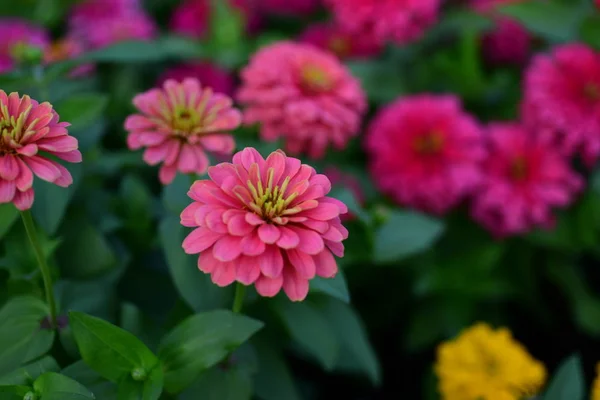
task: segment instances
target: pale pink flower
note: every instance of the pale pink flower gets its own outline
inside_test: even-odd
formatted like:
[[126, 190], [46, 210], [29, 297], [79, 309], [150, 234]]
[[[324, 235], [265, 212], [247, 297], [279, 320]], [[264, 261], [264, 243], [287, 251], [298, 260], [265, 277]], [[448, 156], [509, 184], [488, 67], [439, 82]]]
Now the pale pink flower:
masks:
[[488, 135], [489, 154], [483, 166], [484, 179], [473, 200], [472, 213], [473, 217], [497, 236], [502, 236], [525, 233], [536, 227], [550, 228], [553, 221], [552, 212], [554, 208], [564, 208], [572, 202], [576, 194], [583, 186], [583, 181], [571, 168], [567, 159], [556, 150], [544, 137], [536, 135], [516, 123], [498, 123], [490, 125]]
[[34, 201], [33, 174], [44, 180], [65, 188], [72, 183], [72, 177], [68, 170], [56, 161], [46, 158], [45, 155], [50, 155], [66, 161], [78, 163], [82, 160], [81, 154], [78, 150], [78, 142], [76, 138], [69, 136], [66, 128], [70, 125], [65, 122], [59, 122], [59, 116], [48, 102], [39, 103], [26, 95], [20, 98], [18, 93], [7, 94], [0, 89], [0, 203], [12, 203], [20, 210], [30, 209]]
[[308, 15], [317, 11], [319, 8], [321, 0], [261, 0], [260, 3], [261, 10], [269, 14], [296, 15]]
[[261, 136], [264, 140], [273, 141], [280, 137], [285, 139], [287, 151], [295, 155], [305, 152], [313, 158], [322, 158], [330, 143], [337, 149], [343, 149], [351, 138], [358, 134], [362, 117], [366, 110], [366, 102], [365, 95], [359, 83], [340, 62], [334, 55], [323, 51], [311, 45], [283, 41], [264, 47], [253, 56], [249, 64], [241, 72], [242, 84], [237, 96], [238, 100], [245, 105], [244, 120], [247, 125], [259, 123]]
[[129, 116], [125, 122], [125, 129], [129, 131], [127, 142], [130, 149], [134, 150], [147, 147], [144, 153], [144, 161], [151, 165], [162, 163], [159, 173], [160, 182], [167, 185], [174, 179], [177, 171], [187, 174], [204, 174], [210, 164], [205, 151], [231, 155], [235, 147], [234, 138], [227, 133], [237, 128], [241, 122], [241, 113], [232, 106], [232, 99], [223, 94], [216, 93], [210, 88], [203, 88], [197, 79], [187, 78], [180, 83], [173, 80], [167, 80], [161, 88], [155, 88], [134, 97], [133, 103], [140, 113]]
[[330, 51], [342, 59], [351, 58], [365, 58], [377, 55], [383, 50], [383, 46], [367, 37], [360, 35], [355, 36], [339, 28], [336, 24], [328, 23], [317, 23], [309, 26], [297, 39], [301, 42], [311, 44], [322, 49]]
[[437, 21], [440, 5], [440, 0], [326, 0], [325, 2], [330, 8], [334, 15], [336, 21], [340, 26], [357, 36], [364, 36], [372, 38], [382, 44], [388, 41], [392, 41], [399, 44], [403, 44], [417, 40], [423, 35], [425, 31]]
[[0, 73], [4, 73], [12, 70], [18, 62], [19, 47], [24, 46], [37, 47], [43, 52], [50, 43], [48, 34], [43, 28], [36, 26], [25, 20], [13, 18], [0, 18]]
[[485, 155], [484, 146], [479, 126], [473, 118], [462, 110], [460, 101], [457, 97], [449, 95], [418, 95], [412, 97], [402, 98], [382, 109], [369, 126], [366, 141], [366, 149], [370, 158], [370, 169], [373, 180], [380, 189], [400, 204], [436, 214], [444, 214], [457, 205], [471, 193], [480, 180], [479, 164]]
[[570, 155], [580, 150], [588, 165], [595, 161], [600, 153], [600, 54], [582, 44], [568, 44], [555, 47], [550, 54], [536, 55], [525, 73], [524, 84], [524, 97], [522, 107], [522, 116], [526, 125], [541, 135], [551, 137], [558, 148], [566, 154]]
[[259, 295], [270, 297], [274, 296], [282, 289], [292, 301], [302, 301], [309, 291], [309, 281], [316, 276], [330, 278], [336, 275], [338, 269], [334, 255], [342, 258], [344, 251], [343, 240], [347, 238], [348, 232], [341, 224], [339, 216], [347, 212], [347, 208], [342, 202], [326, 196], [332, 187], [326, 175], [317, 174], [313, 168], [292, 157], [288, 157], [281, 151], [272, 152], [266, 160], [254, 148], [247, 148], [234, 155], [232, 163], [225, 163], [209, 168], [210, 180], [199, 180], [193, 184], [188, 195], [195, 201], [181, 213], [181, 222], [184, 226], [197, 228], [182, 242], [185, 252], [189, 254], [200, 253], [198, 264], [200, 270], [211, 275], [213, 282], [222, 287], [237, 281], [245, 285], [254, 284]]
[[199, 80], [204, 87], [211, 87], [216, 92], [225, 94], [229, 96], [233, 96], [235, 85], [234, 78], [231, 73], [222, 67], [207, 61], [203, 61], [178, 65], [170, 68], [161, 75], [158, 81], [160, 87], [166, 80], [171, 79], [178, 81], [182, 81], [186, 78], [195, 78]]
[[[204, 38], [209, 33], [211, 17], [211, 11], [210, 0], [185, 0], [176, 8], [171, 17], [169, 25], [171, 30], [182, 35], [194, 38]], [[259, 27], [261, 23], [257, 8], [256, 1], [262, 0], [227, 0], [232, 7], [237, 11], [241, 13], [245, 20], [246, 24], [246, 28], [249, 33], [255, 32]]]
[[[44, 62], [50, 64], [75, 58], [83, 54], [85, 50], [83, 44], [78, 40], [73, 37], [65, 37], [65, 38], [54, 41], [46, 50], [44, 54]], [[77, 67], [72, 70], [69, 75], [72, 77], [78, 77], [87, 75], [94, 71], [94, 64], [85, 64]]]

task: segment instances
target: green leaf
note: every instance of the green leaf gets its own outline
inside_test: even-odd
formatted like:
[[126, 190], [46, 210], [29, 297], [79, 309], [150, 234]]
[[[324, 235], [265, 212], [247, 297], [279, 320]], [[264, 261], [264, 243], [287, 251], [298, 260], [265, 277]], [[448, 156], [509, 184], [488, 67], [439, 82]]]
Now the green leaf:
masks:
[[54, 338], [54, 331], [40, 329], [40, 323], [48, 314], [47, 306], [39, 299], [32, 297], [17, 297], [10, 300], [0, 311], [0, 354], [0, 376], [9, 373], [24, 363], [40, 357], [51, 348]]
[[300, 396], [294, 382], [292, 374], [286, 364], [281, 352], [274, 350], [272, 344], [264, 340], [252, 341], [255, 346], [259, 364], [258, 372], [255, 378], [255, 390], [256, 396], [263, 400], [300, 400]]
[[192, 181], [189, 177], [183, 174], [177, 174], [172, 183], [163, 187], [162, 200], [167, 209], [179, 216], [181, 213], [192, 201], [187, 194], [191, 187]]
[[56, 105], [56, 112], [60, 115], [61, 121], [65, 121], [71, 124], [69, 130], [75, 131], [79, 131], [90, 126], [101, 116], [105, 109], [108, 102], [108, 98], [105, 94], [95, 93], [85, 93], [81, 94], [73, 95]]
[[386, 221], [376, 232], [374, 259], [378, 262], [384, 263], [398, 261], [426, 250], [432, 246], [445, 230], [444, 224], [439, 220], [420, 213], [403, 211], [393, 211]]
[[561, 3], [558, 1], [536, 0], [524, 1], [526, 2], [513, 3], [499, 6], [498, 11], [503, 14], [510, 16], [518, 20], [529, 30], [553, 42], [565, 42], [576, 40], [578, 35], [578, 30], [583, 18], [587, 13], [586, 7], [581, 7], [580, 5]]
[[58, 372], [60, 369], [56, 361], [50, 355], [26, 365], [4, 376], [0, 377], [0, 385], [32, 385], [34, 380], [45, 372]]
[[379, 384], [381, 380], [381, 369], [375, 352], [370, 343], [365, 329], [361, 320], [354, 310], [348, 305], [338, 300], [329, 297], [326, 302], [322, 305], [324, 314], [327, 319], [336, 333], [341, 345], [340, 355], [344, 355], [350, 361], [344, 365], [344, 369], [356, 370], [365, 373], [370, 379], [373, 384]]
[[600, 51], [600, 13], [596, 13], [591, 15], [585, 20], [580, 29], [580, 35], [583, 41]]
[[81, 181], [83, 174], [83, 168], [81, 164], [71, 164], [68, 168], [73, 178], [73, 184], [67, 188], [60, 187], [54, 184], [40, 180], [36, 180], [34, 184], [36, 199], [31, 210], [36, 221], [49, 236], [54, 235], [64, 217], [68, 205]]
[[191, 308], [197, 312], [207, 311], [213, 309], [226, 307], [232, 297], [232, 288], [220, 288], [212, 283], [210, 276], [198, 270], [197, 264], [198, 256], [186, 255], [182, 248], [183, 241], [186, 236], [186, 228], [181, 225], [178, 217], [166, 217], [161, 223], [159, 229], [160, 238], [172, 278], [178, 291], [182, 297]]
[[362, 60], [350, 61], [346, 63], [352, 74], [355, 77], [360, 81], [370, 100], [379, 103], [386, 103], [392, 101], [407, 91], [407, 83], [405, 80], [405, 75], [401, 73], [395, 68], [389, 68], [388, 64], [379, 60], [372, 59], [370, 60]]
[[8, 385], [4, 386], [0, 386], [0, 400], [23, 400], [25, 395], [33, 391], [28, 386], [13, 385]]
[[[252, 397], [252, 381], [245, 371], [241, 368], [235, 366], [224, 370], [218, 367], [214, 367], [205, 373], [187, 390], [179, 396], [179, 400], [195, 400], [199, 399], [206, 400], [250, 400]], [[287, 398], [284, 400], [292, 400]]]
[[288, 301], [280, 301], [275, 304], [275, 309], [288, 331], [293, 340], [301, 346], [301, 348], [321, 363], [326, 370], [332, 370], [339, 355], [340, 349], [340, 343], [331, 325], [325, 316], [309, 302], [296, 303], [292, 303]]
[[350, 295], [348, 289], [347, 283], [342, 270], [339, 270], [334, 278], [328, 278], [316, 277], [311, 281], [310, 286], [310, 290], [313, 292], [321, 292], [341, 300], [347, 303], [351, 302], [350, 301]]
[[224, 310], [218, 310], [195, 315], [180, 323], [177, 327], [164, 337], [159, 347], [158, 354], [163, 364], [165, 373], [165, 389], [173, 394], [180, 391], [188, 386], [204, 371], [221, 361], [233, 350], [246, 341], [263, 326], [262, 322]]
[[80, 352], [84, 361], [94, 370], [107, 379], [116, 382], [122, 380], [139, 367], [148, 373], [158, 364], [158, 359], [140, 340], [128, 332], [98, 318], [78, 312], [70, 312], [69, 317], [71, 326]]
[[137, 381], [130, 375], [120, 382], [118, 390], [117, 400], [158, 400], [162, 392], [164, 378], [162, 369], [160, 365], [158, 365], [149, 374], [145, 381]]
[[13, 224], [19, 216], [19, 212], [16, 208], [12, 203], [5, 203], [0, 205], [0, 239], [9, 231]]
[[550, 384], [543, 398], [545, 400], [583, 400], [584, 396], [585, 388], [584, 376], [580, 359], [578, 355], [573, 355], [561, 363]]
[[33, 385], [34, 389], [39, 393], [44, 400], [76, 400], [95, 399], [95, 396], [85, 387], [76, 381], [66, 376], [53, 372], [47, 372], [37, 378]]
[[167, 58], [168, 54], [159, 41], [135, 41], [129, 40], [119, 42], [107, 47], [85, 54], [77, 60], [78, 63], [97, 62], [138, 63], [158, 62]]
[[107, 399], [117, 399], [117, 388], [116, 384], [105, 379], [89, 367], [83, 360], [79, 360], [63, 369], [60, 373], [71, 378], [82, 384], [93, 392], [98, 400]]

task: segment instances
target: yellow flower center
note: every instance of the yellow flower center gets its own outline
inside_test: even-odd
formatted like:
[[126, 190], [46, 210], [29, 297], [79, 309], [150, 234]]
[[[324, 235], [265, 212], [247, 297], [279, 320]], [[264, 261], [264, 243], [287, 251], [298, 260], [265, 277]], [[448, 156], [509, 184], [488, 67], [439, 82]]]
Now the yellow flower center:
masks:
[[[19, 143], [21, 139], [26, 132], [24, 129], [24, 125], [31, 110], [34, 107], [31, 105], [22, 113], [16, 118], [9, 114], [7, 105], [3, 104], [0, 104], [0, 154], [15, 154], [15, 148], [21, 147]], [[37, 120], [35, 120], [29, 125], [34, 126]], [[22, 100], [29, 99], [25, 95]]]
[[200, 124], [200, 117], [196, 111], [192, 109], [182, 107], [175, 111], [173, 116], [172, 125], [173, 129], [178, 135], [182, 136], [186, 136], [190, 135], [195, 128]]
[[443, 147], [444, 141], [443, 135], [441, 133], [434, 131], [430, 132], [430, 133], [416, 137], [413, 143], [414, 150], [423, 155], [431, 155], [439, 153]]
[[[290, 181], [290, 177], [286, 177], [281, 186], [274, 184], [274, 169], [270, 168], [267, 172], [267, 184], [265, 187], [259, 178], [257, 181], [256, 187], [249, 179], [247, 182], [247, 186], [252, 196], [252, 200], [247, 206], [255, 213], [266, 220], [271, 220], [283, 216], [293, 214], [300, 211], [294, 208], [287, 208], [290, 204], [298, 195], [298, 193], [286, 193]], [[238, 197], [244, 201], [242, 197], [238, 195]]]
[[301, 71], [301, 83], [304, 89], [312, 92], [321, 93], [329, 91], [333, 88], [333, 81], [330, 75], [324, 69], [320, 67], [315, 65], [310, 64], [304, 66]]
[[522, 181], [527, 177], [528, 173], [528, 167], [526, 161], [523, 157], [518, 157], [514, 159], [510, 167], [510, 174], [513, 179], [518, 181]]

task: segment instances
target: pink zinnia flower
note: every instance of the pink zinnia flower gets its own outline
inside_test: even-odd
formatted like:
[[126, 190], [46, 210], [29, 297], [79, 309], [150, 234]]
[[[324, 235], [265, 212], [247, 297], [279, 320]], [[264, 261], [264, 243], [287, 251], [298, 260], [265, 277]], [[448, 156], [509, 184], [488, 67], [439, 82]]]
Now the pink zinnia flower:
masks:
[[133, 103], [141, 113], [129, 116], [125, 122], [125, 129], [129, 131], [127, 142], [131, 150], [147, 147], [144, 153], [144, 161], [151, 165], [163, 163], [158, 175], [161, 183], [168, 184], [174, 179], [177, 172], [203, 174], [208, 170], [209, 162], [205, 151], [227, 154], [231, 154], [235, 147], [234, 139], [228, 132], [237, 128], [241, 122], [241, 113], [232, 107], [232, 100], [228, 96], [215, 92], [210, 88], [203, 88], [197, 79], [189, 78], [180, 83], [172, 80], [165, 81], [162, 89], [155, 88], [138, 95], [133, 99]]
[[347, 208], [342, 202], [326, 196], [332, 187], [326, 175], [317, 174], [313, 168], [292, 157], [288, 157], [281, 151], [272, 152], [266, 160], [254, 148], [247, 148], [234, 155], [232, 163], [225, 163], [209, 168], [210, 180], [199, 180], [193, 184], [188, 195], [195, 201], [181, 213], [181, 222], [184, 226], [197, 228], [183, 241], [183, 247], [187, 254], [200, 253], [198, 264], [200, 270], [211, 275], [213, 282], [222, 287], [237, 281], [245, 285], [254, 284], [259, 294], [268, 297], [275, 296], [282, 288], [292, 301], [302, 301], [308, 293], [310, 280], [317, 276], [328, 278], [334, 277], [338, 270], [334, 255], [342, 258], [344, 251], [343, 240], [347, 238], [348, 232], [341, 224], [339, 216], [347, 212]]
[[524, 84], [524, 98], [522, 108], [523, 119], [528, 126], [543, 135], [552, 137], [556, 145], [566, 154], [572, 155], [576, 150], [581, 150], [586, 161], [591, 164], [595, 161], [600, 153], [600, 54], [582, 44], [568, 44], [555, 47], [549, 55], [543, 54], [535, 56], [525, 75]]
[[76, 138], [68, 135], [66, 128], [69, 124], [65, 122], [58, 122], [59, 117], [50, 104], [46, 102], [41, 104], [25, 95], [20, 98], [18, 93], [7, 94], [0, 89], [0, 203], [7, 203], [11, 202], [20, 210], [26, 210], [31, 208], [34, 199], [33, 180], [33, 173], [42, 179], [62, 187], [68, 187], [72, 182], [72, 177], [68, 170], [56, 161], [46, 158], [43, 154], [48, 154], [69, 162], [81, 162], [82, 158], [78, 149], [78, 142]]
[[[84, 47], [82, 43], [73, 37], [65, 37], [54, 42], [47, 48], [44, 54], [44, 62], [50, 64], [78, 57], [84, 53]], [[86, 75], [90, 73], [94, 70], [94, 64], [84, 64], [86, 65], [81, 65], [73, 69], [70, 73], [70, 77], [78, 77]]]
[[0, 20], [0, 73], [4, 73], [13, 69], [18, 61], [17, 58], [20, 46], [27, 46], [36, 47], [44, 52], [50, 41], [47, 33], [43, 28], [33, 25], [27, 21], [14, 18], [4, 18]]
[[488, 134], [489, 154], [483, 166], [484, 178], [481, 186], [475, 195], [472, 210], [472, 216], [497, 236], [524, 233], [537, 226], [548, 227], [553, 223], [552, 209], [556, 207], [565, 207], [573, 201], [575, 194], [583, 187], [583, 180], [572, 171], [567, 160], [549, 143], [541, 136], [534, 135], [518, 124], [506, 123], [499, 123], [490, 125]]
[[161, 87], [166, 80], [170, 79], [178, 81], [182, 81], [186, 78], [195, 78], [199, 80], [204, 87], [211, 87], [216, 92], [225, 94], [229, 96], [233, 96], [235, 85], [234, 78], [230, 72], [215, 64], [207, 62], [198, 62], [187, 64], [182, 64], [171, 68], [161, 75], [158, 82]]
[[238, 93], [238, 100], [247, 106], [244, 115], [246, 124], [261, 123], [261, 135], [263, 139], [272, 141], [280, 137], [285, 138], [287, 150], [293, 154], [307, 153], [314, 158], [320, 158], [324, 156], [327, 146], [331, 143], [336, 149], [344, 149], [350, 138], [358, 134], [362, 117], [366, 109], [366, 99], [358, 81], [354, 78], [335, 56], [309, 45], [284, 41], [273, 44], [263, 48], [253, 56], [248, 66], [241, 72], [242, 86]]
[[370, 157], [370, 169], [372, 178], [382, 191], [396, 200], [399, 204], [438, 214], [445, 213], [457, 205], [470, 193], [480, 180], [479, 163], [485, 155], [480, 128], [474, 119], [462, 110], [459, 99], [454, 96], [419, 95], [398, 100], [380, 111], [369, 127], [366, 142], [366, 149]]
[[358, 58], [375, 56], [381, 52], [383, 47], [378, 43], [371, 40], [368, 37], [360, 36], [355, 37], [349, 33], [342, 30], [335, 24], [327, 23], [318, 23], [310, 26], [299, 36], [299, 41], [311, 44], [325, 50], [328, 50], [334, 53], [340, 58]]
[[[211, 12], [210, 0], [184, 0], [175, 10], [171, 18], [169, 25], [171, 30], [182, 35], [194, 38], [204, 38], [208, 33], [210, 28]], [[256, 5], [254, 0], [226, 0], [245, 17], [247, 31], [251, 33], [256, 31], [260, 24], [260, 20]]]
[[326, 0], [334, 15], [336, 21], [340, 26], [358, 36], [372, 37], [380, 43], [390, 40], [399, 44], [403, 44], [417, 40], [422, 36], [426, 29], [436, 22], [440, 6], [440, 0]]
[[265, 13], [275, 14], [308, 15], [318, 10], [321, 2], [321, 0], [261, 0], [260, 4], [261, 8]]

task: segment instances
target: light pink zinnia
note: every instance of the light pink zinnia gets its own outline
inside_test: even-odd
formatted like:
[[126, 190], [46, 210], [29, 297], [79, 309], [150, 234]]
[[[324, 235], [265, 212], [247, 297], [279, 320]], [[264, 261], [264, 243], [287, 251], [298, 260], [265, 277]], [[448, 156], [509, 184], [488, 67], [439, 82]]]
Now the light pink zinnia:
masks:
[[151, 165], [162, 163], [159, 173], [160, 182], [167, 185], [174, 179], [177, 171], [187, 174], [204, 174], [210, 164], [205, 151], [231, 155], [235, 147], [234, 139], [228, 132], [237, 128], [241, 122], [241, 113], [233, 107], [231, 98], [223, 94], [213, 92], [212, 88], [202, 88], [198, 79], [188, 78], [179, 83], [173, 80], [167, 80], [161, 89], [155, 88], [134, 97], [133, 103], [141, 113], [129, 116], [125, 122], [125, 129], [129, 131], [127, 141], [129, 148], [133, 150], [147, 147], [144, 153], [144, 161]]
[[419, 39], [427, 29], [437, 21], [440, 4], [440, 0], [325, 0], [334, 15], [336, 21], [340, 26], [358, 36], [370, 37], [382, 44], [390, 40], [400, 44], [411, 42]]
[[158, 81], [158, 85], [162, 86], [166, 80], [170, 79], [178, 81], [182, 81], [186, 78], [195, 78], [199, 80], [204, 87], [211, 87], [216, 92], [225, 94], [229, 96], [233, 96], [235, 85], [234, 78], [230, 72], [215, 64], [205, 61], [174, 66], [161, 75]]
[[336, 24], [326, 23], [316, 23], [308, 27], [299, 37], [300, 42], [311, 44], [322, 49], [330, 51], [342, 59], [351, 58], [359, 58], [375, 56], [381, 52], [383, 48], [380, 44], [371, 40], [367, 37], [360, 35], [356, 37], [347, 32], [340, 29]]
[[489, 154], [483, 166], [484, 178], [481, 186], [474, 197], [472, 212], [473, 217], [497, 236], [525, 233], [535, 227], [550, 227], [553, 221], [552, 208], [568, 206], [583, 185], [583, 180], [573, 172], [567, 160], [549, 143], [542, 137], [533, 134], [520, 125], [511, 123], [490, 124], [488, 135]]
[[[210, 0], [185, 0], [176, 8], [171, 18], [169, 25], [171, 30], [182, 35], [194, 38], [204, 38], [208, 33], [210, 28], [211, 12]], [[228, 0], [230, 5], [242, 14], [246, 23], [246, 28], [249, 33], [255, 32], [260, 25], [260, 19], [257, 10], [257, 6], [254, 0]]]
[[78, 142], [76, 138], [69, 136], [66, 128], [70, 125], [65, 122], [58, 122], [59, 116], [48, 102], [39, 103], [26, 95], [20, 98], [18, 93], [7, 94], [0, 89], [0, 203], [7, 203], [11, 202], [20, 210], [30, 209], [34, 201], [33, 174], [44, 180], [65, 188], [72, 183], [72, 177], [68, 170], [56, 161], [46, 158], [45, 154], [51, 155], [68, 162], [81, 162], [82, 158], [81, 153], [77, 150]]
[[2, 18], [0, 21], [0, 73], [10, 72], [15, 66], [17, 61], [15, 57], [18, 53], [18, 46], [27, 46], [36, 47], [43, 51], [46, 49], [50, 42], [48, 34], [43, 28], [33, 25], [27, 21], [14, 18]]
[[261, 9], [266, 13], [271, 14], [294, 15], [308, 15], [317, 11], [319, 8], [321, 0], [261, 0], [260, 5]]
[[281, 151], [272, 152], [266, 160], [254, 148], [247, 148], [234, 155], [232, 163], [225, 163], [209, 168], [210, 180], [199, 180], [193, 184], [188, 195], [195, 201], [181, 213], [181, 222], [184, 226], [197, 228], [183, 241], [183, 247], [187, 254], [201, 253], [197, 264], [200, 270], [211, 275], [213, 282], [222, 287], [237, 281], [245, 285], [255, 284], [258, 294], [268, 297], [275, 296], [282, 288], [292, 301], [302, 301], [308, 293], [310, 280], [317, 276], [328, 278], [335, 276], [338, 270], [334, 255], [342, 258], [344, 251], [343, 240], [347, 238], [348, 232], [341, 224], [339, 216], [347, 212], [347, 208], [342, 202], [326, 196], [331, 188], [330, 181], [325, 175], [317, 174], [313, 168], [292, 157], [288, 157]]
[[329, 144], [333, 144], [336, 149], [343, 149], [351, 138], [358, 134], [362, 117], [366, 109], [366, 99], [358, 81], [354, 78], [335, 56], [310, 45], [284, 41], [267, 46], [257, 52], [252, 58], [249, 65], [241, 71], [242, 85], [238, 93], [238, 100], [245, 105], [244, 118], [246, 124], [261, 123], [261, 136], [264, 140], [273, 141], [280, 137], [285, 139], [287, 151], [295, 155], [305, 152], [314, 158], [322, 158]]
[[558, 147], [569, 156], [580, 149], [585, 160], [590, 164], [595, 161], [600, 153], [600, 54], [582, 44], [568, 44], [555, 47], [551, 53], [537, 55], [525, 73], [524, 86], [524, 98], [522, 106], [522, 115], [527, 126], [545, 136], [550, 136]]
[[462, 110], [459, 99], [454, 96], [419, 95], [400, 99], [381, 110], [369, 126], [366, 142], [366, 149], [370, 157], [370, 169], [372, 178], [381, 190], [402, 205], [442, 215], [460, 203], [469, 194], [480, 181], [479, 162], [486, 156], [479, 126], [473, 118]]

